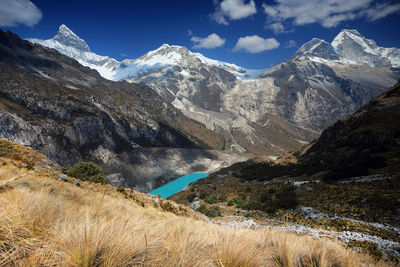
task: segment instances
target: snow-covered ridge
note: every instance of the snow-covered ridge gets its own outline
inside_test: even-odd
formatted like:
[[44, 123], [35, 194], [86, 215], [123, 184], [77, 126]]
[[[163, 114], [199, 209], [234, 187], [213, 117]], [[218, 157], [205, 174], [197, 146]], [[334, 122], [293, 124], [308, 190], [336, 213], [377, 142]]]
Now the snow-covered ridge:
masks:
[[[185, 47], [176, 45], [163, 44], [163, 45], [156, 49], [151, 51], [139, 58], [135, 59], [128, 59], [121, 62], [121, 66], [117, 67], [116, 73], [114, 78], [117, 80], [126, 79], [134, 79], [146, 72], [156, 71], [159, 69], [170, 66], [188, 67], [193, 63], [197, 61], [208, 66], [213, 66], [221, 68], [231, 73], [239, 78], [244, 79], [254, 78], [265, 70], [251, 70], [240, 67], [234, 64], [211, 59], [208, 58], [199, 53], [192, 52]], [[189, 75], [188, 71], [184, 71], [182, 75]]]
[[[210, 59], [199, 53], [195, 53], [182, 46], [164, 44], [155, 50], [151, 51], [139, 58], [135, 59], [127, 59], [120, 62], [110, 57], [98, 55], [92, 52], [86, 42], [82, 39], [66, 26], [64, 24], [59, 27], [58, 33], [52, 39], [44, 40], [34, 38], [26, 39], [33, 43], [37, 43], [57, 50], [61, 53], [75, 59], [80, 63], [96, 70], [106, 79], [115, 80], [133, 79], [141, 74], [153, 71], [169, 66], [179, 66], [188, 62], [188, 61], [197, 59], [203, 64], [210, 66], [215, 66], [226, 70], [241, 79], [254, 78], [265, 70], [249, 70], [230, 63]], [[183, 74], [190, 74], [184, 72]]]
[[[208, 58], [199, 53], [193, 52], [182, 46], [164, 44], [157, 48], [136, 59], [128, 59], [120, 62], [110, 57], [98, 55], [92, 52], [86, 42], [63, 24], [59, 28], [57, 34], [51, 39], [46, 40], [34, 39], [28, 39], [29, 41], [53, 48], [66, 55], [77, 60], [83, 65], [97, 70], [104, 78], [112, 80], [134, 80], [143, 74], [156, 72], [162, 69], [173, 67], [191, 66], [196, 61], [208, 66], [221, 68], [229, 72], [241, 80], [255, 79], [262, 73], [268, 70], [267, 68], [262, 70], [252, 70], [240, 67], [234, 64], [220, 61]], [[374, 41], [366, 38], [360, 34], [357, 30], [344, 29], [329, 43], [321, 39], [315, 38], [303, 45], [295, 54], [292, 58], [302, 59], [306, 57], [312, 61], [321, 63], [338, 62], [346, 64], [356, 64], [372, 66], [400, 67], [400, 49], [396, 48], [388, 48], [378, 47]], [[179, 73], [185, 76], [192, 76], [187, 70], [181, 70]]]
[[27, 40], [34, 43], [40, 44], [47, 47], [55, 49], [61, 53], [66, 55], [77, 60], [81, 64], [85, 66], [89, 67], [98, 71], [100, 75], [107, 79], [112, 79], [114, 74], [114, 67], [120, 63], [118, 61], [112, 58], [105, 56], [101, 56], [91, 52], [89, 47], [85, 41], [80, 38], [67, 27], [63, 23], [59, 28], [58, 32], [52, 39], [44, 40], [32, 38]]

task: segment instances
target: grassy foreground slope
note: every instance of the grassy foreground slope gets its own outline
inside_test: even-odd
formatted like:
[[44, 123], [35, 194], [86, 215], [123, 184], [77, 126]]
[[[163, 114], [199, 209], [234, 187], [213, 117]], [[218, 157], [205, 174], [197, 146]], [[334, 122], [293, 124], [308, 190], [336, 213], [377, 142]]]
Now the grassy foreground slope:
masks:
[[348, 250], [335, 241], [324, 239], [313, 239], [303, 236], [265, 229], [237, 229], [221, 226], [207, 222], [190, 209], [176, 204], [171, 201], [163, 200], [133, 191], [114, 188], [108, 185], [94, 184], [83, 182], [79, 186], [73, 185], [73, 178], [68, 177], [66, 181], [59, 180], [61, 168], [31, 149], [0, 139], [0, 266], [174, 266], [383, 266], [383, 263], [373, 261], [369, 256]]

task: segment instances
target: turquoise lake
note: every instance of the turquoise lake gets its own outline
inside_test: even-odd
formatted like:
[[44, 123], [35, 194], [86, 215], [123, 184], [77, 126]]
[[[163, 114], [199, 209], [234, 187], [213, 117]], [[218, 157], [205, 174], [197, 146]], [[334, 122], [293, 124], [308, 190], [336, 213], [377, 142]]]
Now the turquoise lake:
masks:
[[207, 177], [207, 175], [208, 174], [199, 172], [200, 173], [196, 173], [188, 174], [178, 178], [175, 180], [164, 185], [164, 186], [157, 188], [154, 190], [150, 192], [150, 194], [155, 195], [159, 195], [163, 198], [166, 199], [166, 198], [175, 194], [182, 190], [188, 185], [191, 183], [203, 178]]

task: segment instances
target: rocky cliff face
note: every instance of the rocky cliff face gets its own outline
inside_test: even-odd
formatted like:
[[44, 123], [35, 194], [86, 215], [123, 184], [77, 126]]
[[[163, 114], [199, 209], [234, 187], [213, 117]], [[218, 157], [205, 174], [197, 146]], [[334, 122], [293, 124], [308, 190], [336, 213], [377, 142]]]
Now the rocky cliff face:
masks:
[[[255, 107], [256, 115], [265, 112], [269, 112], [294, 123], [304, 128], [320, 131], [335, 121], [353, 112], [373, 98], [382, 93], [389, 87], [393, 85], [400, 76], [400, 72], [384, 67], [373, 67], [362, 65], [344, 64], [339, 61], [331, 61], [311, 56], [303, 56], [299, 58], [293, 58], [273, 70], [263, 74], [264, 88], [258, 97], [259, 104]], [[243, 95], [248, 91], [238, 90]], [[271, 101], [271, 92], [275, 93]]]
[[[210, 166], [201, 165], [211, 159], [215, 160], [214, 168], [243, 159], [235, 155], [205, 151], [192, 153], [190, 158], [185, 156], [181, 149], [204, 149], [215, 148], [222, 149], [226, 144], [225, 138], [208, 130], [204, 126], [189, 119], [145, 85], [132, 84], [125, 82], [115, 82], [104, 79], [95, 71], [81, 65], [75, 60], [60, 54], [55, 50], [32, 44], [9, 32], [0, 32], [0, 137], [35, 148], [62, 165], [70, 165], [82, 160], [94, 161], [102, 166], [111, 180], [148, 190], [152, 187], [155, 178], [162, 176], [167, 180], [185, 171], [198, 170], [210, 170]], [[151, 175], [136, 170], [135, 166], [146, 163], [146, 159], [150, 157], [148, 149], [155, 147], [170, 147], [169, 156], [152, 156], [152, 163], [159, 170]], [[182, 163], [169, 166], [176, 159]]]

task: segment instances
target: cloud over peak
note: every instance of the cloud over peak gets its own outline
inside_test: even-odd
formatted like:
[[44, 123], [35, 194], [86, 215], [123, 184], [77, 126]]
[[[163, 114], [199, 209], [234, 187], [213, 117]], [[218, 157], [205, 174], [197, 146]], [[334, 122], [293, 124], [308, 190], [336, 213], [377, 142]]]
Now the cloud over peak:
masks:
[[287, 48], [291, 48], [297, 46], [297, 44], [295, 40], [290, 40], [286, 42], [285, 47]]
[[271, 50], [279, 47], [280, 43], [274, 38], [269, 38], [265, 39], [257, 35], [254, 35], [250, 36], [240, 37], [235, 46], [233, 50], [234, 52], [242, 50], [246, 52], [253, 53], [259, 53], [267, 50]]
[[10, 27], [16, 26], [19, 24], [23, 24], [32, 27], [40, 21], [42, 17], [42, 13], [31, 1], [27, 0], [0, 0], [0, 26], [12, 26]]
[[211, 15], [212, 19], [221, 24], [227, 25], [229, 24], [228, 20], [236, 20], [245, 18], [257, 13], [256, 6], [254, 0], [246, 1], [248, 0], [224, 0], [220, 2], [217, 0], [213, 0], [216, 7], [216, 12]]
[[192, 47], [196, 49], [200, 48], [204, 48], [209, 49], [219, 47], [224, 45], [226, 41], [226, 40], [220, 37], [215, 33], [213, 33], [208, 36], [204, 38], [193, 36], [191, 37], [191, 41], [195, 43], [196, 44]]
[[364, 17], [369, 21], [374, 21], [389, 15], [400, 11], [400, 4], [394, 4], [390, 2], [380, 3], [375, 3], [378, 1], [370, 0], [284, 0], [275, 0], [275, 3], [269, 5], [263, 4], [264, 13], [267, 15], [267, 26], [265, 27], [272, 29], [275, 33], [284, 32], [285, 30], [282, 23], [288, 21], [296, 26], [317, 23], [327, 28], [336, 27], [342, 22]]

